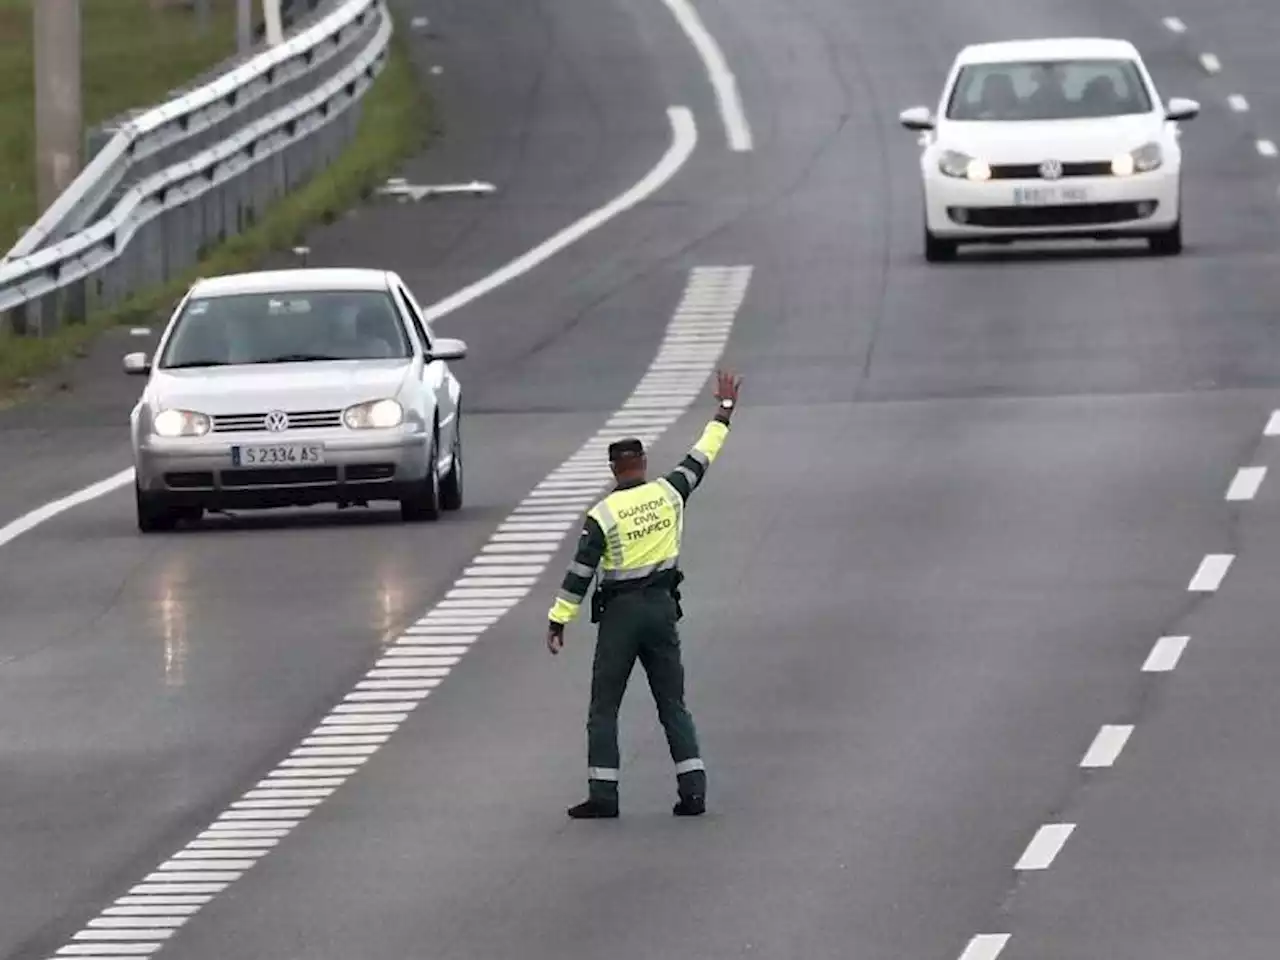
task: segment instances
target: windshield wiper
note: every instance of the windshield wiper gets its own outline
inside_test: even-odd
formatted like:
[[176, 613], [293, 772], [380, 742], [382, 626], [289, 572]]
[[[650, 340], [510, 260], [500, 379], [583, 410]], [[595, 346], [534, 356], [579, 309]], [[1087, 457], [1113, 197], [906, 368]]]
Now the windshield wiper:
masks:
[[275, 356], [251, 361], [248, 363], [257, 364], [285, 363], [294, 362], [320, 362], [341, 359], [330, 355], [324, 355], [299, 353]]

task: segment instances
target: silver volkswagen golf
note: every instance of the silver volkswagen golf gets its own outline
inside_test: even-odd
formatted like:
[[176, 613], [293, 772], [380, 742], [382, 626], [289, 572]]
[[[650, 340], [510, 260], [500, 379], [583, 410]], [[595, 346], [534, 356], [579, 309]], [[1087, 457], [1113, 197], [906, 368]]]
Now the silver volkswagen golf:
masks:
[[172, 528], [181, 520], [198, 520], [206, 510], [262, 509], [330, 503], [340, 507], [398, 500], [403, 520], [435, 520], [443, 510], [457, 510], [462, 504], [461, 387], [447, 363], [467, 355], [464, 341], [435, 337], [412, 293], [394, 272], [363, 269], [296, 269], [248, 273], [198, 280], [186, 294], [163, 331], [153, 359], [143, 352], [124, 357], [125, 372], [149, 378], [131, 417], [138, 527], [143, 533]]

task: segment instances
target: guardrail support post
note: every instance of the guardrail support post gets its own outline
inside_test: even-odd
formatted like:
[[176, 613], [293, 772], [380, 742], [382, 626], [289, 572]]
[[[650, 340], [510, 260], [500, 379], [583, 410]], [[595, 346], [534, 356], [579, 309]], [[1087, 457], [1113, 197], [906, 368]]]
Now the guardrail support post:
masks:
[[40, 212], [46, 210], [71, 183], [79, 172], [81, 160], [82, 115], [81, 40], [81, 0], [39, 0], [33, 4], [37, 179], [37, 199]]
[[262, 0], [265, 30], [265, 38], [268, 46], [277, 46], [283, 42], [283, 32], [281, 0]]

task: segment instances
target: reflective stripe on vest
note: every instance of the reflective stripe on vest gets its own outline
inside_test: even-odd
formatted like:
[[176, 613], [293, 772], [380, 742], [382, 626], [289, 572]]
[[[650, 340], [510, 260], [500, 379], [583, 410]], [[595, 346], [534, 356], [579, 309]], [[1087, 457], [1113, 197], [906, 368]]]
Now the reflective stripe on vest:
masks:
[[630, 489], [615, 491], [598, 504], [590, 513], [603, 530], [606, 545], [600, 568], [601, 583], [640, 579], [677, 566], [683, 531], [684, 503], [677, 490], [663, 478]]

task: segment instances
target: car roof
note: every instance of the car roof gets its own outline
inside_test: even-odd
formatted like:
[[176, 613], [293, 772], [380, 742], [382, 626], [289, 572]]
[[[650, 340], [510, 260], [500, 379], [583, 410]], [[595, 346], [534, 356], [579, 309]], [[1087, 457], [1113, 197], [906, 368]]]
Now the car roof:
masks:
[[282, 270], [246, 272], [199, 279], [191, 288], [191, 296], [214, 297], [258, 293], [286, 293], [320, 291], [387, 291], [393, 275], [385, 270], [361, 268], [298, 268]]
[[1023, 60], [1053, 60], [1083, 58], [1114, 58], [1141, 59], [1135, 45], [1128, 41], [1119, 39], [1094, 37], [1061, 37], [1002, 41], [969, 45], [962, 49], [956, 58], [960, 64], [967, 64], [985, 62], [1005, 62]]

